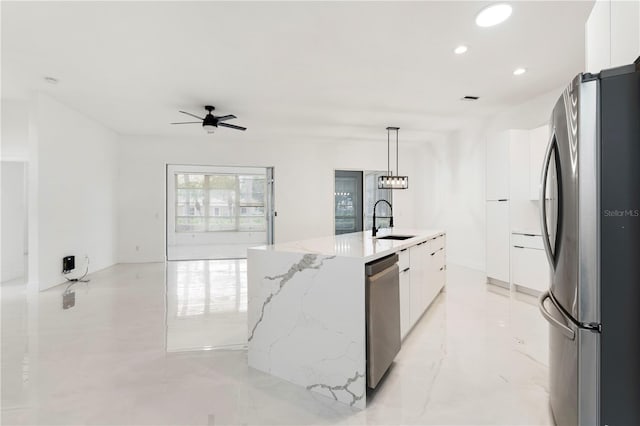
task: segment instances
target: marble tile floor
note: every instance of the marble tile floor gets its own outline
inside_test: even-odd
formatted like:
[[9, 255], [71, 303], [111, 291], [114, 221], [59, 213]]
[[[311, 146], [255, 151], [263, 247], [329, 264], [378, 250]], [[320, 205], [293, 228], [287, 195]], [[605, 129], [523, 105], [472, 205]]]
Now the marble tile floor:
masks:
[[[75, 425], [80, 424], [149, 425], [192, 425], [251, 424], [263, 425], [352, 424], [414, 425], [425, 424], [460, 425], [552, 425], [548, 407], [547, 326], [538, 312], [533, 298], [485, 285], [483, 273], [459, 267], [449, 266], [447, 290], [441, 294], [403, 343], [402, 349], [378, 390], [368, 395], [368, 409], [360, 411], [247, 367], [246, 353], [241, 340], [246, 334], [246, 263], [236, 261], [224, 263], [194, 262], [119, 265], [91, 275], [91, 283], [77, 285], [75, 307], [62, 310], [62, 286], [32, 295], [20, 284], [2, 286], [2, 372], [1, 424]], [[202, 350], [218, 345], [226, 347], [222, 350]]]

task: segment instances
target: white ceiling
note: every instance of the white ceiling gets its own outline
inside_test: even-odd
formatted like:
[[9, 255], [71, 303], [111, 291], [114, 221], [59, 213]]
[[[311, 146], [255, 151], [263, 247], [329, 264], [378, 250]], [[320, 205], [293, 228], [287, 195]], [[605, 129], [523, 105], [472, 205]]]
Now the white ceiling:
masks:
[[[226, 137], [253, 140], [367, 140], [386, 136], [385, 126], [401, 126], [401, 140], [425, 141], [456, 128], [470, 120], [477, 120], [565, 84], [584, 67], [584, 25], [594, 2], [552, 1], [513, 2], [513, 15], [507, 22], [492, 28], [478, 28], [473, 18], [488, 2], [44, 2], [2, 2], [2, 94], [4, 98], [23, 98], [37, 89], [127, 135], [202, 135], [199, 126], [172, 126], [167, 123], [185, 120], [179, 109], [201, 114], [206, 103], [215, 105], [219, 114], [236, 114], [234, 123], [250, 128], [246, 133], [220, 128]], [[459, 56], [452, 51], [460, 43], [469, 44], [469, 53]], [[459, 101], [464, 94], [481, 96], [476, 103]], [[511, 74], [519, 65], [530, 71], [519, 78]], [[42, 81], [45, 75], [60, 79], [56, 87]]]

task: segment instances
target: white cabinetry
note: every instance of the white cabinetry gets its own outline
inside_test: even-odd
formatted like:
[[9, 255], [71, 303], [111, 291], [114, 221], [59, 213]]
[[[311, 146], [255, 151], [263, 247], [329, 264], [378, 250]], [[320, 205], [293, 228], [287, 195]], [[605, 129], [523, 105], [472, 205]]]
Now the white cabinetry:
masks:
[[[539, 184], [544, 156], [549, 137], [548, 124], [529, 130], [510, 130], [502, 132], [487, 141], [486, 236], [486, 267], [488, 281], [507, 287], [513, 280], [513, 266], [521, 264], [521, 258], [511, 259], [517, 253], [512, 249], [511, 238], [512, 229], [527, 229], [539, 234]], [[502, 165], [496, 165], [500, 161]]]
[[[446, 267], [444, 245], [444, 236], [440, 236], [430, 242], [429, 246], [427, 247], [429, 252], [429, 262], [428, 260], [429, 270], [427, 276], [426, 307], [432, 302], [442, 289], [445, 283]], [[438, 241], [443, 241], [441, 246]]]
[[540, 194], [540, 187], [542, 167], [546, 150], [550, 135], [548, 125], [545, 125], [531, 130], [529, 134], [529, 148], [530, 170], [530, 200], [539, 200]]
[[428, 308], [443, 288], [446, 280], [445, 234], [441, 234], [398, 253], [399, 257], [400, 279], [401, 332], [403, 339]]
[[550, 270], [544, 249], [541, 235], [513, 232], [512, 237], [511, 260], [512, 282], [518, 290], [533, 290], [534, 294], [540, 294], [548, 289], [550, 284]]
[[487, 277], [491, 279], [501, 281], [504, 283], [509, 283], [509, 245], [510, 241], [509, 216], [509, 203], [506, 201], [488, 201], [486, 215], [487, 237], [486, 267]]
[[399, 263], [398, 261], [399, 271], [400, 302], [401, 310], [400, 309], [401, 316], [400, 321], [401, 333], [401, 337], [403, 340], [408, 333], [412, 326], [410, 313], [411, 309], [411, 301], [410, 284], [411, 280], [410, 271], [410, 258], [408, 249], [403, 249], [398, 253], [399, 257]]
[[425, 286], [426, 280], [426, 270], [428, 266], [425, 264], [427, 252], [426, 242], [422, 242], [410, 248], [410, 262], [412, 266], [410, 270], [410, 295], [411, 299], [410, 308], [410, 322], [412, 327], [421, 316], [426, 307], [424, 303], [426, 292]]
[[486, 200], [501, 200], [509, 198], [509, 132], [502, 132], [486, 140]]
[[640, 54], [640, 1], [597, 0], [595, 3], [585, 26], [586, 50], [586, 71], [596, 73], [604, 69], [615, 67], [632, 63]]

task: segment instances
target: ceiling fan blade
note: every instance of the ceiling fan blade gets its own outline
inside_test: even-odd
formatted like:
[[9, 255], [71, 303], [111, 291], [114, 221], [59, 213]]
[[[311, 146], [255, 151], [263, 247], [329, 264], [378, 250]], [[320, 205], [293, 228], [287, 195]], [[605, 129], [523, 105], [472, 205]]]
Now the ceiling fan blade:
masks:
[[186, 114], [195, 118], [197, 118], [201, 120], [204, 120], [204, 118], [197, 116], [188, 112], [182, 111], [178, 111], [181, 113]]
[[238, 118], [234, 115], [226, 115], [224, 116], [217, 117], [215, 118], [219, 121], [217, 122], [223, 121], [230, 120], [228, 119], [233, 119]]
[[178, 124], [203, 124], [200, 122], [177, 122], [173, 123], [169, 123], [173, 125]]
[[225, 127], [226, 127], [243, 131], [247, 130], [246, 129], [245, 127], [238, 126], [230, 124], [224, 123], [218, 123], [218, 126]]

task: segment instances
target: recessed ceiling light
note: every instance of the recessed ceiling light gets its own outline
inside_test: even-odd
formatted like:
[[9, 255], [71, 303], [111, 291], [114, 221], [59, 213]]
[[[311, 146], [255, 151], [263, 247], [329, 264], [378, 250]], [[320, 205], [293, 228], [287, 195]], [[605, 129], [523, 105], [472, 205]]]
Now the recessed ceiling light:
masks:
[[500, 3], [489, 6], [482, 10], [476, 17], [476, 24], [481, 27], [490, 27], [498, 24], [503, 22], [511, 16], [512, 12], [512, 7], [508, 4], [504, 3]]
[[518, 68], [513, 71], [513, 75], [519, 76], [520, 75], [524, 74], [526, 71], [526, 69], [524, 68]]
[[466, 51], [467, 53], [468, 47], [464, 45], [460, 45], [454, 49], [454, 53], [459, 55], [465, 53]]
[[45, 78], [44, 76], [44, 81], [50, 84], [54, 85], [58, 84], [59, 80], [53, 77], [47, 76]]

